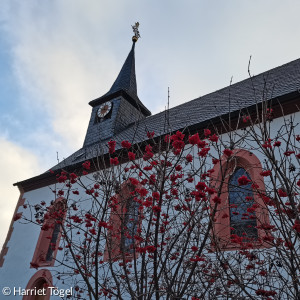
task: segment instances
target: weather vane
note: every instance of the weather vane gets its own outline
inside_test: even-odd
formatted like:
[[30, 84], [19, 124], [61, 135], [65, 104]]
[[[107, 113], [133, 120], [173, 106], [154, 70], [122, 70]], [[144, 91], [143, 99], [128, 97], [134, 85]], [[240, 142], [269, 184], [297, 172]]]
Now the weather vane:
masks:
[[138, 39], [139, 37], [140, 39], [140, 34], [138, 29], [139, 25], [139, 22], [136, 22], [135, 25], [132, 25], [133, 33], [134, 31], [134, 36], [132, 37], [132, 41], [135, 43]]

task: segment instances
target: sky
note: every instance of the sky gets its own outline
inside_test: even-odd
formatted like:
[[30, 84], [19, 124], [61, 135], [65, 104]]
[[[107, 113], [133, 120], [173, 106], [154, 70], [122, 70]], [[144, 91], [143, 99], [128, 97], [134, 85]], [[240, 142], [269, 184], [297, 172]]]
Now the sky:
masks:
[[230, 81], [234, 83], [248, 78], [248, 63], [251, 55], [250, 72], [255, 75], [299, 58], [300, 52], [299, 0], [254, 0], [250, 1], [232, 0], [183, 0], [125, 0], [54, 0], [50, 1], [28, 0], [24, 1], [10, 0], [0, 0], [0, 170], [0, 248], [4, 241], [19, 195], [18, 189], [11, 184], [41, 174], [81, 147], [83, 143], [91, 112], [88, 102], [105, 94], [114, 82], [131, 48], [132, 25], [139, 20], [141, 37], [135, 47], [137, 81], [139, 98], [153, 114], [164, 111], [170, 87], [170, 107], [175, 106], [229, 85]]

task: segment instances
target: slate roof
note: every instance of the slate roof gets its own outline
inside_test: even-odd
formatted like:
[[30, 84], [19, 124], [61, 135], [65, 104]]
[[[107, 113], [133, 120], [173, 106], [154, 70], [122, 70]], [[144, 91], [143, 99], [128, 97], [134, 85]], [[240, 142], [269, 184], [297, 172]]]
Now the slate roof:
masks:
[[[172, 108], [167, 112], [163, 112], [150, 116], [131, 125], [127, 128], [113, 137], [117, 144], [116, 149], [120, 148], [120, 141], [127, 140], [133, 143], [138, 143], [148, 139], [146, 133], [149, 131], [154, 131], [156, 136], [162, 135], [171, 131], [174, 131], [193, 126], [198, 126], [215, 118], [227, 115], [236, 111], [253, 106], [265, 100], [276, 99], [282, 96], [290, 94], [300, 94], [300, 59], [291, 62], [240, 82]], [[76, 164], [95, 157], [100, 154], [106, 154], [108, 149], [107, 144], [108, 140], [80, 149], [51, 169], [55, 170]], [[121, 78], [117, 79], [112, 88], [121, 85]], [[167, 113], [169, 122], [166, 122], [166, 115]]]
[[141, 110], [144, 115], [149, 116], [152, 114], [143, 104], [140, 100], [137, 94], [137, 87], [135, 69], [135, 51], [134, 53], [135, 45], [134, 41], [132, 47], [115, 81], [109, 91], [105, 94], [97, 99], [93, 100], [89, 103], [93, 107], [101, 102], [104, 102], [110, 99], [122, 91], [128, 94], [128, 96], [134, 101], [131, 101], [134, 106]]

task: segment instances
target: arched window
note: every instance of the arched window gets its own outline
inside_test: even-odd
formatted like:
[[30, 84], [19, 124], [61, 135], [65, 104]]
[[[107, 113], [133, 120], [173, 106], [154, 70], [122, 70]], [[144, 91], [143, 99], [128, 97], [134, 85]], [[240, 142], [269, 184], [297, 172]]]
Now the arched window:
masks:
[[[47, 286], [47, 280], [46, 282], [45, 278], [41, 277], [36, 281], [35, 286], [34, 286], [37, 292], [34, 296], [34, 300], [46, 300], [46, 293], [47, 289], [44, 287]], [[38, 293], [38, 291], [43, 291], [40, 293]]]
[[230, 157], [224, 155], [221, 159], [219, 163], [215, 165], [211, 178], [211, 187], [217, 191], [221, 202], [216, 205], [212, 196], [211, 203], [212, 209], [216, 208], [212, 233], [212, 239], [214, 244], [224, 250], [239, 249], [240, 245], [232, 241], [233, 234], [245, 242], [251, 242], [254, 248], [269, 247], [262, 237], [267, 234], [263, 229], [257, 229], [257, 227], [261, 228], [261, 224], [270, 224], [267, 207], [263, 201], [261, 196], [265, 191], [264, 179], [260, 174], [262, 171], [262, 167], [258, 158], [252, 153], [248, 151], [240, 149], [235, 149]]
[[123, 251], [131, 253], [133, 251], [132, 247], [134, 243], [134, 236], [136, 235], [139, 221], [138, 216], [138, 210], [140, 205], [138, 202], [134, 201], [134, 197], [129, 197], [131, 198], [126, 199], [126, 210], [124, 218], [124, 230], [123, 235], [121, 241], [121, 248]]
[[61, 227], [64, 222], [67, 210], [66, 201], [64, 198], [59, 198], [55, 200], [53, 205], [49, 207], [47, 211], [44, 216], [44, 220], [34, 254], [32, 259], [31, 266], [35, 268], [43, 266], [53, 266], [55, 261], [57, 250], [59, 244], [61, 231]]
[[[229, 201], [230, 217], [230, 222], [231, 232], [240, 236], [244, 236], [248, 237], [252, 239], [257, 239], [258, 233], [256, 228], [257, 224], [255, 211], [251, 211], [254, 203], [254, 196], [251, 184], [252, 181], [250, 176], [244, 168], [237, 168], [232, 175], [229, 181], [228, 186]], [[238, 180], [243, 176], [249, 180], [248, 184], [240, 185]]]
[[49, 300], [50, 298], [50, 290], [46, 288], [53, 285], [52, 284], [52, 276], [49, 270], [42, 269], [35, 273], [31, 278], [28, 283], [26, 287], [26, 291], [29, 291], [23, 298], [22, 300]]
[[139, 243], [135, 240], [135, 236], [140, 225], [139, 210], [140, 205], [135, 199], [132, 193], [136, 188], [141, 188], [141, 185], [133, 186], [129, 181], [125, 181], [121, 186], [120, 192], [117, 194], [115, 196], [118, 208], [111, 211], [110, 219], [109, 223], [113, 224], [113, 230], [108, 229], [107, 236], [107, 241], [104, 254], [104, 262], [110, 259], [117, 260], [122, 258], [124, 253], [127, 257], [131, 256], [134, 251], [134, 247]]

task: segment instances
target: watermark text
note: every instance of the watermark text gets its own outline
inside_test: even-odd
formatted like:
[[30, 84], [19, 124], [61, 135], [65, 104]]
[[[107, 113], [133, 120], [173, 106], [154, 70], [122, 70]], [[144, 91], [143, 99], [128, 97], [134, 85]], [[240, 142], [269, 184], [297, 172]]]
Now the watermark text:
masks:
[[48, 295], [53, 296], [57, 296], [63, 298], [67, 296], [72, 296], [73, 294], [73, 287], [71, 287], [67, 289], [60, 289], [56, 287], [39, 288], [35, 287], [30, 289], [26, 289], [19, 287], [15, 287], [11, 288], [9, 287], [5, 287], [3, 288], [2, 289], [2, 294], [5, 296], [13, 295], [16, 296], [44, 296]]

